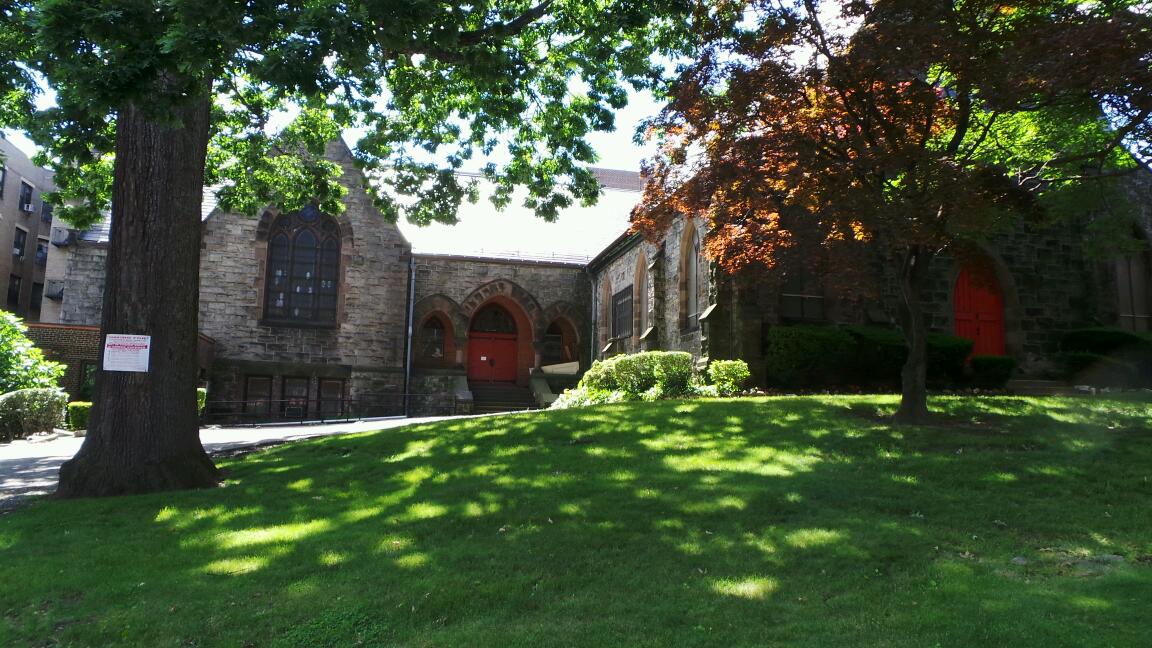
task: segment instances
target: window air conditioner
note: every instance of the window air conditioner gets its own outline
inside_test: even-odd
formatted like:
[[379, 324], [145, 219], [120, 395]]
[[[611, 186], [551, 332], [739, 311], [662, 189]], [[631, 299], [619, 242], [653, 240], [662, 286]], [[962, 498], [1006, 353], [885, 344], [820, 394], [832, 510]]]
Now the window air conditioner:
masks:
[[21, 207], [24, 212], [26, 212], [30, 213], [34, 211], [34, 207], [33, 203], [26, 203], [21, 206]]
[[50, 238], [52, 244], [58, 247], [65, 247], [71, 244], [74, 240], [74, 235], [73, 230], [63, 227], [52, 227]]

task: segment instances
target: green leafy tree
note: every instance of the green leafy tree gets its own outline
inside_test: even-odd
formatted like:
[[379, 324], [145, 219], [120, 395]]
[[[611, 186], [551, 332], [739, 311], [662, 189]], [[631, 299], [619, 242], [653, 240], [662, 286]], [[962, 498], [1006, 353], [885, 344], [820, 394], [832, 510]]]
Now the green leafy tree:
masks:
[[[197, 289], [201, 195], [206, 182], [218, 186], [223, 208], [251, 213], [270, 203], [292, 210], [312, 201], [331, 213], [342, 211], [337, 167], [323, 158], [326, 144], [352, 126], [364, 134], [354, 146], [354, 154], [373, 180], [374, 199], [387, 218], [453, 222], [463, 199], [475, 199], [478, 189], [453, 172], [476, 157], [502, 152], [501, 163], [484, 165], [484, 175], [496, 184], [496, 204], [507, 204], [516, 186], [527, 188], [526, 204], [547, 219], [569, 204], [594, 200], [600, 188], [583, 166], [596, 158], [584, 136], [613, 127], [613, 111], [625, 104], [628, 87], [654, 87], [662, 71], [651, 63], [654, 54], [675, 55], [689, 38], [691, 15], [683, 0], [650, 1], [630, 0], [495, 0], [466, 4], [419, 1], [341, 2], [322, 0], [277, 3], [212, 0], [30, 0], [0, 3], [0, 49], [14, 64], [0, 63], [1, 87], [14, 109], [0, 114], [29, 130], [57, 171], [61, 215], [82, 226], [110, 206], [113, 218], [101, 331], [152, 335], [151, 373], [99, 373], [88, 434], [80, 453], [62, 468], [59, 495], [85, 496], [213, 486], [219, 476], [197, 439], [195, 394]], [[37, 81], [56, 93], [53, 107], [30, 111]]]
[[56, 388], [65, 370], [65, 365], [45, 359], [43, 352], [26, 336], [27, 330], [20, 319], [11, 313], [0, 311], [0, 394], [22, 389], [37, 388]]
[[790, 258], [822, 260], [824, 271], [859, 280], [879, 255], [899, 286], [899, 320], [909, 347], [898, 419], [913, 422], [926, 418], [927, 329], [921, 303], [933, 259], [941, 254], [972, 255], [982, 241], [1025, 216], [1044, 218], [1048, 207], [1075, 192], [1098, 199], [1108, 179], [1138, 168], [1122, 147], [1127, 144], [1147, 156], [1152, 138], [1152, 22], [1146, 1], [877, 0], [873, 1], [752, 0], [735, 3], [737, 20], [717, 21], [704, 34], [703, 54], [682, 73], [669, 106], [652, 126], [663, 139], [663, 153], [649, 169], [645, 201], [633, 214], [636, 228], [657, 236], [679, 215], [707, 218], [711, 230], [704, 248], [719, 265], [732, 271], [772, 268]]

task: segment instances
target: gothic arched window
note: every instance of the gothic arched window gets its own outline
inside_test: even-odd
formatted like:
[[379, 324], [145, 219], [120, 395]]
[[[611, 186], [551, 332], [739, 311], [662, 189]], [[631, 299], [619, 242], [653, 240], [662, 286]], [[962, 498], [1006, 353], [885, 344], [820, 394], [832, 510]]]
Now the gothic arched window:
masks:
[[340, 262], [340, 234], [338, 226], [333, 218], [320, 212], [315, 206], [310, 205], [299, 211], [281, 215], [273, 222], [269, 234], [267, 271], [265, 285], [265, 320], [275, 323], [307, 325], [334, 325], [336, 321]]

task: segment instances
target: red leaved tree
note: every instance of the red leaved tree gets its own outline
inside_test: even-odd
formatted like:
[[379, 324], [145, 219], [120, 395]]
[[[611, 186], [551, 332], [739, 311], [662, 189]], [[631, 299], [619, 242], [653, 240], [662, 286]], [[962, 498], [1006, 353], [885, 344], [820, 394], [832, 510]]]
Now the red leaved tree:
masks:
[[708, 33], [704, 57], [685, 68], [672, 100], [650, 129], [662, 142], [661, 154], [648, 166], [645, 199], [632, 215], [635, 229], [658, 237], [677, 216], [701, 217], [709, 223], [705, 252], [725, 270], [772, 269], [789, 254], [817, 252], [830, 272], [859, 272], [861, 260], [883, 258], [899, 281], [899, 321], [909, 347], [897, 420], [920, 421], [926, 417], [926, 334], [920, 298], [933, 259], [945, 251], [957, 254], [1007, 221], [1043, 209], [1043, 196], [1077, 183], [1099, 180], [1135, 167], [1124, 146], [1147, 146], [1152, 110], [1152, 21], [1136, 2], [1072, 3], [1057, 1], [994, 2], [990, 0], [752, 1]]

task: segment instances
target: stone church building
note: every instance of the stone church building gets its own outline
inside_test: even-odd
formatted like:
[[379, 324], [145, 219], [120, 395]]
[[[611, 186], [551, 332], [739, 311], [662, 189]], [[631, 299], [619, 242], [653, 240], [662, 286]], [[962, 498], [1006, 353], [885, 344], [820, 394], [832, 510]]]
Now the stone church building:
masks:
[[[798, 322], [893, 325], [896, 293], [888, 289], [867, 302], [846, 298], [818, 279], [784, 269], [777, 278], [724, 274], [700, 253], [706, 225], [699, 219], [682, 219], [658, 242], [625, 233], [588, 262], [415, 253], [399, 228], [384, 221], [372, 204], [346, 146], [334, 144], [329, 155], [344, 168], [346, 211], [334, 216], [309, 207], [291, 213], [269, 208], [256, 218], [226, 213], [209, 202], [205, 205], [200, 282], [201, 379], [210, 389], [210, 417], [230, 421], [465, 412], [546, 404], [596, 358], [643, 349], [685, 349], [700, 359], [739, 357], [749, 361], [755, 377], [763, 378], [762, 341], [766, 328]], [[1152, 175], [1144, 174], [1132, 185], [1142, 198], [1141, 226], [1134, 232], [1144, 249], [1108, 263], [1089, 259], [1081, 244], [1084, 223], [1069, 221], [1001, 234], [986, 246], [996, 281], [973, 281], [969, 268], [948, 259], [938, 260], [932, 290], [924, 298], [932, 329], [973, 338], [978, 353], [1013, 355], [1026, 371], [1052, 352], [1062, 331], [1085, 325], [1117, 325], [1149, 331], [1152, 275], [1148, 241], [1152, 233]], [[75, 397], [96, 369], [100, 345], [98, 332], [108, 231], [106, 225], [87, 232], [54, 232], [42, 321], [32, 332], [48, 352], [71, 365], [65, 386]], [[596, 170], [607, 192], [631, 192], [638, 200], [641, 181], [637, 173]]]

